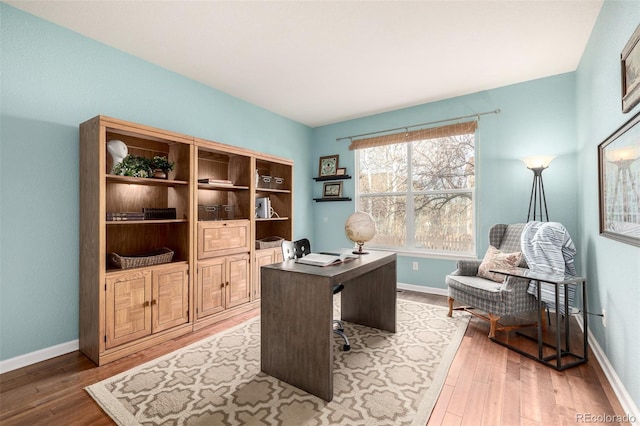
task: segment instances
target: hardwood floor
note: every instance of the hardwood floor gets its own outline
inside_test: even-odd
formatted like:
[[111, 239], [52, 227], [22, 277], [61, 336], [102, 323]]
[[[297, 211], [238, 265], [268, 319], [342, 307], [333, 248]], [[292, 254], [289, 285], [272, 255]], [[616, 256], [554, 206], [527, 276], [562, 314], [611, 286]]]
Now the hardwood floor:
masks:
[[[476, 318], [472, 318], [430, 419], [427, 425], [553, 425], [576, 424], [576, 413], [623, 415], [622, 409], [595, 358], [591, 356], [587, 364], [561, 372], [553, 370], [490, 341], [487, 337], [489, 325]], [[103, 366], [98, 367], [82, 354], [75, 352], [0, 375], [0, 425], [109, 425], [114, 424], [86, 392], [84, 387], [124, 371], [237, 324], [260, 313], [256, 310], [205, 329]], [[401, 291], [398, 297], [446, 307], [446, 297], [405, 291]]]

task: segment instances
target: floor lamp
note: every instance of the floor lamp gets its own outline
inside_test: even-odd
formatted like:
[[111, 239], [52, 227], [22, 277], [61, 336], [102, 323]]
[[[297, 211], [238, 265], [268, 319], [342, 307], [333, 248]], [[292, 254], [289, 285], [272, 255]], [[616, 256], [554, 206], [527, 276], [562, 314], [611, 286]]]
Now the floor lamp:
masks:
[[[548, 215], [547, 206], [542, 177], [542, 171], [547, 168], [555, 156], [537, 156], [524, 158], [522, 160], [526, 165], [533, 172], [534, 176], [531, 191], [527, 221], [534, 220], [547, 221], [549, 220]], [[539, 211], [539, 219], [536, 219]]]

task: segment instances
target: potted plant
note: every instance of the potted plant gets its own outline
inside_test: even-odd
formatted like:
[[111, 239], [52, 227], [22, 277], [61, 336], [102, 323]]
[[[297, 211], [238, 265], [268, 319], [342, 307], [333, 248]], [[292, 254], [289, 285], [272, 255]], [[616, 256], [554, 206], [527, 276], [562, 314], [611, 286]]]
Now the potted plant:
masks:
[[167, 157], [159, 156], [155, 156], [151, 161], [151, 168], [153, 169], [153, 173], [152, 177], [166, 179], [169, 171], [173, 170], [174, 166], [174, 163], [168, 160]]
[[127, 155], [124, 159], [113, 168], [113, 173], [118, 175], [136, 177], [147, 178], [151, 176], [151, 160], [147, 158], [133, 155]]

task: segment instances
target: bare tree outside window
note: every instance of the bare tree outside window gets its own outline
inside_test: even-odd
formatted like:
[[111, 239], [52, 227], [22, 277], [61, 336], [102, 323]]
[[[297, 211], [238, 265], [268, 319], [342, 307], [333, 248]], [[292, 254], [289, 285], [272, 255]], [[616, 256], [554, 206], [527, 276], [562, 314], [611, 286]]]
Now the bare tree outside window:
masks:
[[376, 222], [378, 233], [368, 245], [405, 251], [429, 252], [436, 254], [475, 254], [474, 210], [475, 161], [475, 133], [464, 134], [368, 148], [357, 151], [358, 181], [357, 193], [359, 209], [370, 213]]

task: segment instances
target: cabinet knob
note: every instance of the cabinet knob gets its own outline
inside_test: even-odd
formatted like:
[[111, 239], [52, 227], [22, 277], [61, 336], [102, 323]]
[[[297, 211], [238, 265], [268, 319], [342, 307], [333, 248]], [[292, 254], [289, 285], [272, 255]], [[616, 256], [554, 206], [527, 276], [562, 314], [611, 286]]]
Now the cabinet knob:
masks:
[[143, 307], [147, 307], [150, 306], [150, 302], [149, 301], [145, 301], [143, 305]]
[[225, 283], [221, 283], [221, 288], [224, 288], [225, 287]]
[[157, 300], [155, 299], [154, 298], [151, 302], [152, 305], [156, 305], [157, 304]]

